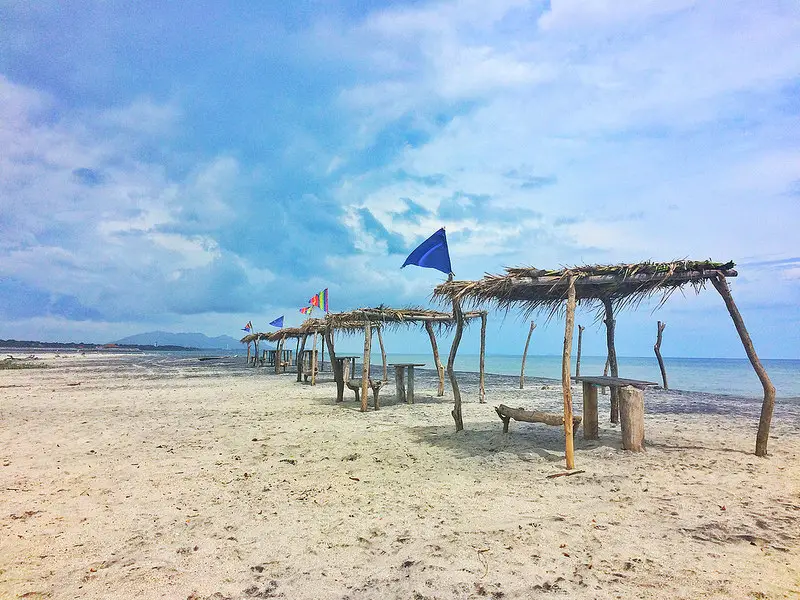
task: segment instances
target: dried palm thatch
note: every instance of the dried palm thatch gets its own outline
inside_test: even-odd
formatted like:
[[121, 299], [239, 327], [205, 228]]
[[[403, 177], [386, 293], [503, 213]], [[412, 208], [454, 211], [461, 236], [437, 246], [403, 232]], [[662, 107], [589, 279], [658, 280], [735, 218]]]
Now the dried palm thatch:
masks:
[[[453, 314], [434, 310], [417, 307], [411, 307], [396, 309], [381, 305], [377, 307], [356, 309], [351, 311], [339, 313], [333, 313], [326, 316], [325, 323], [334, 330], [345, 333], [363, 332], [366, 321], [386, 329], [396, 329], [401, 327], [419, 325], [423, 326], [428, 323], [440, 328], [448, 329], [456, 325]], [[477, 311], [464, 314], [464, 320], [479, 318], [482, 313]]]
[[660, 295], [659, 307], [672, 293], [689, 285], [698, 293], [717, 273], [729, 277], [737, 276], [733, 260], [726, 263], [682, 260], [662, 263], [646, 262], [631, 264], [578, 266], [555, 270], [545, 270], [528, 267], [506, 268], [506, 275], [486, 275], [479, 281], [450, 281], [436, 286], [433, 299], [443, 302], [457, 300], [468, 306], [477, 307], [489, 303], [504, 311], [518, 305], [526, 314], [544, 309], [552, 316], [561, 310], [567, 297], [570, 278], [575, 277], [576, 301], [585, 305], [595, 303], [610, 302], [617, 309], [636, 306], [644, 300]]
[[262, 339], [272, 342], [278, 342], [282, 339], [295, 339], [300, 338], [306, 334], [300, 327], [286, 327], [273, 332], [264, 333]]
[[324, 331], [325, 327], [325, 319], [317, 318], [308, 318], [303, 322], [299, 328], [301, 334], [312, 334], [316, 332], [320, 332]]
[[259, 336], [263, 335], [259, 333], [252, 333], [247, 335], [240, 339], [240, 343], [247, 344], [249, 344], [255, 341], [257, 341], [261, 339]]

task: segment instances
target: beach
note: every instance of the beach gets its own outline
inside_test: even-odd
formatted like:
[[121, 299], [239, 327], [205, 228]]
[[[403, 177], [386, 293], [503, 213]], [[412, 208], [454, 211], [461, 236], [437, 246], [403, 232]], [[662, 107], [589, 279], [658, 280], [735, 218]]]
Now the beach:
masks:
[[[396, 403], [391, 383], [381, 392], [381, 409], [361, 414], [349, 391], [338, 405], [331, 373], [323, 373], [317, 386], [296, 383], [295, 376], [246, 367], [242, 358], [226, 361], [74, 353], [38, 355], [45, 368], [0, 371], [0, 598], [358, 599], [377, 598], [449, 599], [476, 598], [799, 598], [800, 587], [800, 408], [778, 402], [766, 459], [753, 454], [760, 402], [733, 400], [721, 409], [715, 396], [647, 391], [645, 453], [621, 451], [619, 428], [608, 422], [608, 396], [600, 396], [600, 441], [586, 442], [577, 431], [575, 475], [547, 478], [565, 471], [563, 429], [540, 424], [511, 423], [511, 433], [503, 435], [495, 404], [557, 411], [561, 403], [561, 386], [532, 379], [524, 391], [494, 379], [487, 386], [487, 404], [479, 404], [473, 380], [463, 385], [465, 432], [454, 432], [450, 393], [437, 399], [434, 378], [420, 373], [415, 405]], [[574, 405], [580, 414], [581, 389], [573, 387]]]

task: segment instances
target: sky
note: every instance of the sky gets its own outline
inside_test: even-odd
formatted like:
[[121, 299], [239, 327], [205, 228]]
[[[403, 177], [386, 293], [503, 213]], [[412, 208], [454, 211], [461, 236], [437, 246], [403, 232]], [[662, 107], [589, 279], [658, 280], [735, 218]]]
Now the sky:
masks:
[[[795, 0], [459, 0], [390, 2], [311, 0], [248, 2], [0, 1], [0, 338], [105, 342], [152, 329], [238, 335], [249, 319], [258, 331], [283, 313], [289, 326], [302, 322], [299, 310], [315, 292], [329, 288], [331, 311], [378, 305], [429, 306], [432, 288], [446, 278], [436, 270], [400, 266], [414, 246], [445, 226], [457, 279], [475, 279], [508, 266], [532, 265], [540, 268], [686, 258], [736, 261], [739, 275], [730, 285], [761, 356], [800, 359], [800, 4]], [[650, 356], [658, 319], [667, 323], [662, 351], [666, 356], [745, 356], [721, 299], [711, 288], [675, 296], [658, 311], [655, 303], [618, 315], [618, 354]], [[538, 322], [531, 353], [560, 354], [564, 323], [512, 312], [491, 315], [487, 344], [491, 353], [520, 354], [531, 318]], [[586, 325], [584, 352], [603, 355], [604, 334], [591, 311], [579, 311], [578, 322]], [[388, 335], [390, 352], [427, 351], [425, 333], [413, 331]], [[477, 331], [468, 330], [462, 348], [477, 351]]]

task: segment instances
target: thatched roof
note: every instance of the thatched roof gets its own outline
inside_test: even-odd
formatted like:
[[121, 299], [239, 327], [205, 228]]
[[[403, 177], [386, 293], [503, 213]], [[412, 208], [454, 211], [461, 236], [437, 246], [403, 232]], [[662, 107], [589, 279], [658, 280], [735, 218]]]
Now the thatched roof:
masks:
[[491, 304], [501, 309], [508, 309], [513, 305], [521, 305], [526, 314], [543, 308], [553, 314], [559, 310], [567, 296], [570, 278], [574, 275], [577, 302], [586, 304], [608, 300], [618, 308], [637, 304], [648, 297], [659, 296], [662, 304], [674, 291], [689, 285], [699, 292], [707, 281], [719, 274], [729, 277], [737, 276], [734, 262], [691, 261], [685, 260], [661, 263], [648, 262], [626, 265], [603, 265], [570, 267], [558, 270], [543, 270], [530, 267], [506, 268], [506, 275], [487, 275], [479, 281], [448, 281], [434, 288], [434, 298], [440, 301], [460, 300], [465, 306], [476, 307]]
[[288, 327], [286, 328], [282, 328], [276, 331], [262, 334], [260, 335], [264, 336], [260, 339], [265, 339], [271, 342], [277, 342], [284, 338], [289, 339], [294, 339], [302, 337], [304, 334], [303, 330], [299, 327]]
[[256, 333], [252, 333], [247, 335], [240, 339], [240, 342], [244, 344], [248, 344], [261, 339], [259, 336], [263, 334]]
[[[385, 328], [393, 328], [430, 323], [439, 327], [449, 328], [455, 325], [455, 321], [451, 313], [416, 307], [411, 307], [398, 309], [382, 306], [371, 308], [361, 308], [346, 312], [327, 314], [325, 322], [335, 330], [345, 332], [354, 331], [363, 331], [364, 326], [367, 321], [374, 325], [379, 325]], [[482, 313], [478, 311], [464, 314], [465, 321], [480, 317]]]

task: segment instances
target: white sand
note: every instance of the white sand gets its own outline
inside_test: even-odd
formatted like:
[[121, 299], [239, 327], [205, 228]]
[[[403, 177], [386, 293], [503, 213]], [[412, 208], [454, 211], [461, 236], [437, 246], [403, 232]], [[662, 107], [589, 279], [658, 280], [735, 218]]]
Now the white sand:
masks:
[[576, 465], [586, 473], [554, 479], [545, 476], [563, 471], [563, 437], [559, 428], [511, 422], [511, 435], [504, 435], [492, 405], [557, 406], [559, 389], [488, 390], [489, 404], [479, 405], [470, 394], [463, 409], [467, 431], [455, 434], [448, 399], [436, 399], [434, 386], [421, 386], [416, 405], [397, 405], [387, 387], [380, 412], [359, 413], [352, 399], [336, 406], [332, 382], [312, 387], [295, 383], [293, 376], [272, 376], [264, 369], [222, 374], [210, 364], [157, 377], [156, 371], [130, 365], [131, 357], [48, 357], [49, 369], [0, 372], [0, 598], [285, 598], [289, 599], [440, 598], [800, 598], [800, 423], [776, 418], [768, 459], [752, 456], [757, 419], [722, 416], [647, 414], [648, 451], [639, 455], [619, 451], [619, 432], [608, 424], [601, 395], [601, 443], [577, 441]]

